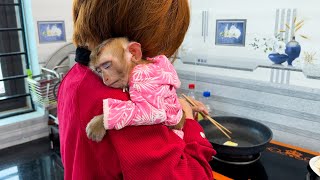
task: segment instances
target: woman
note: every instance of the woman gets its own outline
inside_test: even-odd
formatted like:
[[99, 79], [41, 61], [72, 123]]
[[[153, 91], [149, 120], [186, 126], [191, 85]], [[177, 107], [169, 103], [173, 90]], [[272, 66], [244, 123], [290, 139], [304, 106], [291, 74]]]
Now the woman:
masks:
[[103, 140], [99, 143], [93, 142], [86, 137], [85, 128], [91, 118], [102, 113], [102, 99], [113, 98], [123, 100], [129, 100], [128, 94], [116, 89], [105, 86], [100, 78], [87, 67], [90, 52], [84, 49], [91, 50], [105, 39], [116, 37], [126, 37], [130, 40], [138, 42], [143, 46], [143, 57], [152, 57], [158, 54], [163, 54], [169, 57], [173, 55], [181, 44], [188, 28], [190, 15], [187, 0], [141, 0], [137, 1], [123, 0], [75, 0], [73, 5], [74, 25], [74, 42], [77, 47], [77, 63], [67, 74], [60, 86], [59, 91], [58, 109], [61, 151], [61, 155], [65, 170], [65, 179], [163, 179], [212, 179], [212, 173], [208, 162], [215, 152], [208, 140], [202, 137], [203, 130], [196, 121], [192, 119], [191, 107], [184, 101], [180, 101], [186, 114], [186, 121], [183, 129], [184, 133], [184, 139], [180, 138], [166, 126], [162, 125], [138, 126], [133, 126], [118, 130], [109, 130]]

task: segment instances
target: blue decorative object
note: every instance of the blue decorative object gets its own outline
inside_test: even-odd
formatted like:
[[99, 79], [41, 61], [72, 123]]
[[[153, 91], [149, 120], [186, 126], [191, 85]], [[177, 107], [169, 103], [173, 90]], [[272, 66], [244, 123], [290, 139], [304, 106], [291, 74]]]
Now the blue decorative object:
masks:
[[299, 43], [296, 40], [295, 42], [295, 38], [293, 35], [293, 39], [286, 44], [286, 47], [285, 52], [288, 56], [289, 57], [287, 61], [288, 63], [288, 65], [292, 65], [292, 62], [298, 57], [299, 57], [301, 51], [301, 47]]
[[287, 61], [288, 57], [288, 55], [284, 54], [274, 53], [272, 53], [268, 55], [269, 59], [276, 64], [281, 64], [286, 61]]

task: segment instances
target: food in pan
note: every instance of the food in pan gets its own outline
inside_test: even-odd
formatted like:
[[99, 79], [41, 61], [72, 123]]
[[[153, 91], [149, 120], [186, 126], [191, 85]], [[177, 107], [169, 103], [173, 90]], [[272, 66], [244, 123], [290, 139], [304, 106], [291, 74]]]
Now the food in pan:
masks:
[[236, 147], [237, 145], [238, 147], [238, 143], [237, 143], [230, 141], [226, 141], [223, 145]]
[[309, 165], [313, 172], [318, 176], [320, 176], [320, 156], [316, 156], [316, 157], [311, 158], [309, 162]]
[[315, 162], [315, 164], [314, 164], [316, 168], [320, 169], [320, 158], [318, 158]]

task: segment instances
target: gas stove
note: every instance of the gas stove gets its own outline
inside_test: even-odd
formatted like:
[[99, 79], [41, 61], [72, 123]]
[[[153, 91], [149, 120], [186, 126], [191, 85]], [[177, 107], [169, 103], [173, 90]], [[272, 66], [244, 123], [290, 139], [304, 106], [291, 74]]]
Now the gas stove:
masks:
[[315, 179], [312, 177], [312, 173], [308, 167], [309, 161], [312, 157], [319, 155], [320, 153], [314, 152], [300, 148], [281, 143], [279, 142], [273, 141], [268, 144], [266, 150], [259, 155], [254, 155], [254, 159], [250, 160], [250, 162], [237, 162], [225, 160], [217, 159], [213, 159], [210, 163], [213, 170], [219, 176], [215, 176], [216, 180], [230, 179], [272, 180], [292, 180]]

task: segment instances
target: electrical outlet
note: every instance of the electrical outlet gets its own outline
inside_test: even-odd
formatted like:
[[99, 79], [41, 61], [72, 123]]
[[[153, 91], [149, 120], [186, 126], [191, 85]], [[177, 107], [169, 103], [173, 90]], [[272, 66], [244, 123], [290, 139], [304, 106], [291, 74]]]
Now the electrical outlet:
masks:
[[203, 59], [199, 58], [198, 60], [197, 58], [197, 63], [203, 64], [207, 64], [207, 59]]

